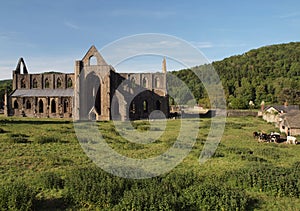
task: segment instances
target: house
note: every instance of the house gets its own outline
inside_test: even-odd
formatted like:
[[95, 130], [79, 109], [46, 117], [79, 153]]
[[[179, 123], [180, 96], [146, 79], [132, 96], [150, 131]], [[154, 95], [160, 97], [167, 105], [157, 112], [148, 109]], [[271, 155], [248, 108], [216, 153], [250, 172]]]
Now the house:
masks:
[[280, 132], [282, 132], [289, 136], [295, 136], [300, 135], [300, 111], [293, 111], [288, 113], [280, 115], [279, 122], [279, 126]]
[[279, 119], [281, 114], [285, 114], [290, 112], [299, 110], [299, 106], [297, 105], [288, 105], [290, 106], [284, 105], [270, 105], [272, 106], [268, 106], [264, 109], [262, 117], [264, 120], [268, 122], [275, 123], [275, 127], [276, 125], [278, 128]]

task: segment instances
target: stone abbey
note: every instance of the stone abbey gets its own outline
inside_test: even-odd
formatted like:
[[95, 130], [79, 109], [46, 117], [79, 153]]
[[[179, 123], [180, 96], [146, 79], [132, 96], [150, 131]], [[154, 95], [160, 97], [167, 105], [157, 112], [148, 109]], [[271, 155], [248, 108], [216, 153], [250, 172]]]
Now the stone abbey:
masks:
[[13, 91], [5, 95], [5, 102], [4, 111], [7, 116], [22, 116], [42, 118], [72, 118], [75, 120], [132, 120], [149, 118], [150, 113], [157, 110], [167, 117], [169, 114], [169, 99], [167, 91], [166, 78], [166, 62], [164, 58], [161, 72], [157, 73], [117, 73], [113, 67], [106, 62], [94, 46], [92, 46], [81, 60], [75, 62], [75, 73], [51, 73], [29, 74], [23, 58], [20, 59], [15, 70], [13, 70]]

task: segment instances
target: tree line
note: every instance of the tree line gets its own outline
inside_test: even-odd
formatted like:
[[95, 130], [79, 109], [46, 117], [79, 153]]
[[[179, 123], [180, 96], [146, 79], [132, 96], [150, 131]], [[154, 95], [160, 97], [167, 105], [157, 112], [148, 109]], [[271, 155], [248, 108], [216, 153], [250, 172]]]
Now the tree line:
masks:
[[[292, 42], [292, 43], [267, 46], [252, 50], [240, 55], [234, 56], [218, 61], [213, 62], [212, 65], [218, 74], [223, 85], [228, 108], [244, 109], [250, 107], [249, 102], [253, 101], [253, 106], [258, 108], [263, 101], [267, 104], [282, 104], [286, 102], [289, 104], [300, 104], [300, 42]], [[190, 69], [185, 69], [171, 72], [186, 83], [200, 104], [207, 106], [208, 97], [202, 84], [198, 77], [192, 71], [200, 71], [204, 68], [209, 68], [207, 64], [202, 66], [194, 67]]]

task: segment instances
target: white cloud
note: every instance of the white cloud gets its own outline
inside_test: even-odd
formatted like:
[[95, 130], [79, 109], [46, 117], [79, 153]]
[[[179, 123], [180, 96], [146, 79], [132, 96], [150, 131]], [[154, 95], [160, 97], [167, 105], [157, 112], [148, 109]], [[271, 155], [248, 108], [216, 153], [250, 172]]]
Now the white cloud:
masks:
[[79, 26], [75, 24], [68, 21], [64, 21], [64, 25], [68, 27], [69, 28], [77, 30], [81, 29], [80, 28]]
[[200, 49], [206, 48], [210, 48], [214, 47], [212, 43], [210, 42], [197, 42], [194, 41], [190, 42], [191, 44]]
[[295, 12], [293, 13], [289, 13], [280, 15], [279, 18], [284, 19], [292, 18], [297, 17], [299, 17], [300, 15], [300, 13], [299, 12]]
[[176, 14], [175, 12], [169, 11], [159, 11], [143, 10], [125, 9], [118, 9], [114, 10], [109, 12], [111, 13], [108, 13], [112, 16], [119, 17], [129, 16], [138, 17], [142, 17], [159, 18], [164, 18], [172, 16]]

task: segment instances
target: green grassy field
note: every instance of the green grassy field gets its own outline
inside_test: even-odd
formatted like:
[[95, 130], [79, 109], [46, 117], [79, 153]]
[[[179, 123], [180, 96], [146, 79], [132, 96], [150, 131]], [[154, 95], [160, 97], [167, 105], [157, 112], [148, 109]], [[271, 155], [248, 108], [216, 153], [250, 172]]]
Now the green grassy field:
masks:
[[[228, 118], [224, 134], [215, 154], [205, 163], [200, 165], [198, 160], [210, 127], [210, 119], [201, 119], [199, 133], [197, 141], [189, 155], [172, 171], [161, 176], [149, 179], [137, 180], [119, 178], [109, 174], [96, 167], [84, 152], [75, 135], [73, 124], [71, 120], [36, 119], [22, 118], [8, 118], [0, 116], [0, 185], [0, 205], [3, 209], [20, 210], [75, 210], [79, 209], [87, 210], [231, 210], [298, 210], [300, 206], [300, 153], [300, 145], [292, 145], [268, 143], [258, 143], [252, 136], [253, 131], [262, 131], [267, 132], [276, 131], [273, 125], [268, 124], [259, 118], [250, 117], [242, 118]], [[116, 131], [112, 122], [103, 122], [97, 123], [102, 134], [113, 149], [122, 154], [134, 158], [146, 158], [156, 156], [167, 150], [175, 142], [178, 132], [179, 120], [168, 120], [166, 129], [161, 137], [153, 143], [146, 145], [130, 143], [120, 136]], [[133, 126], [139, 131], [146, 131], [149, 125], [148, 121], [136, 121]]]

